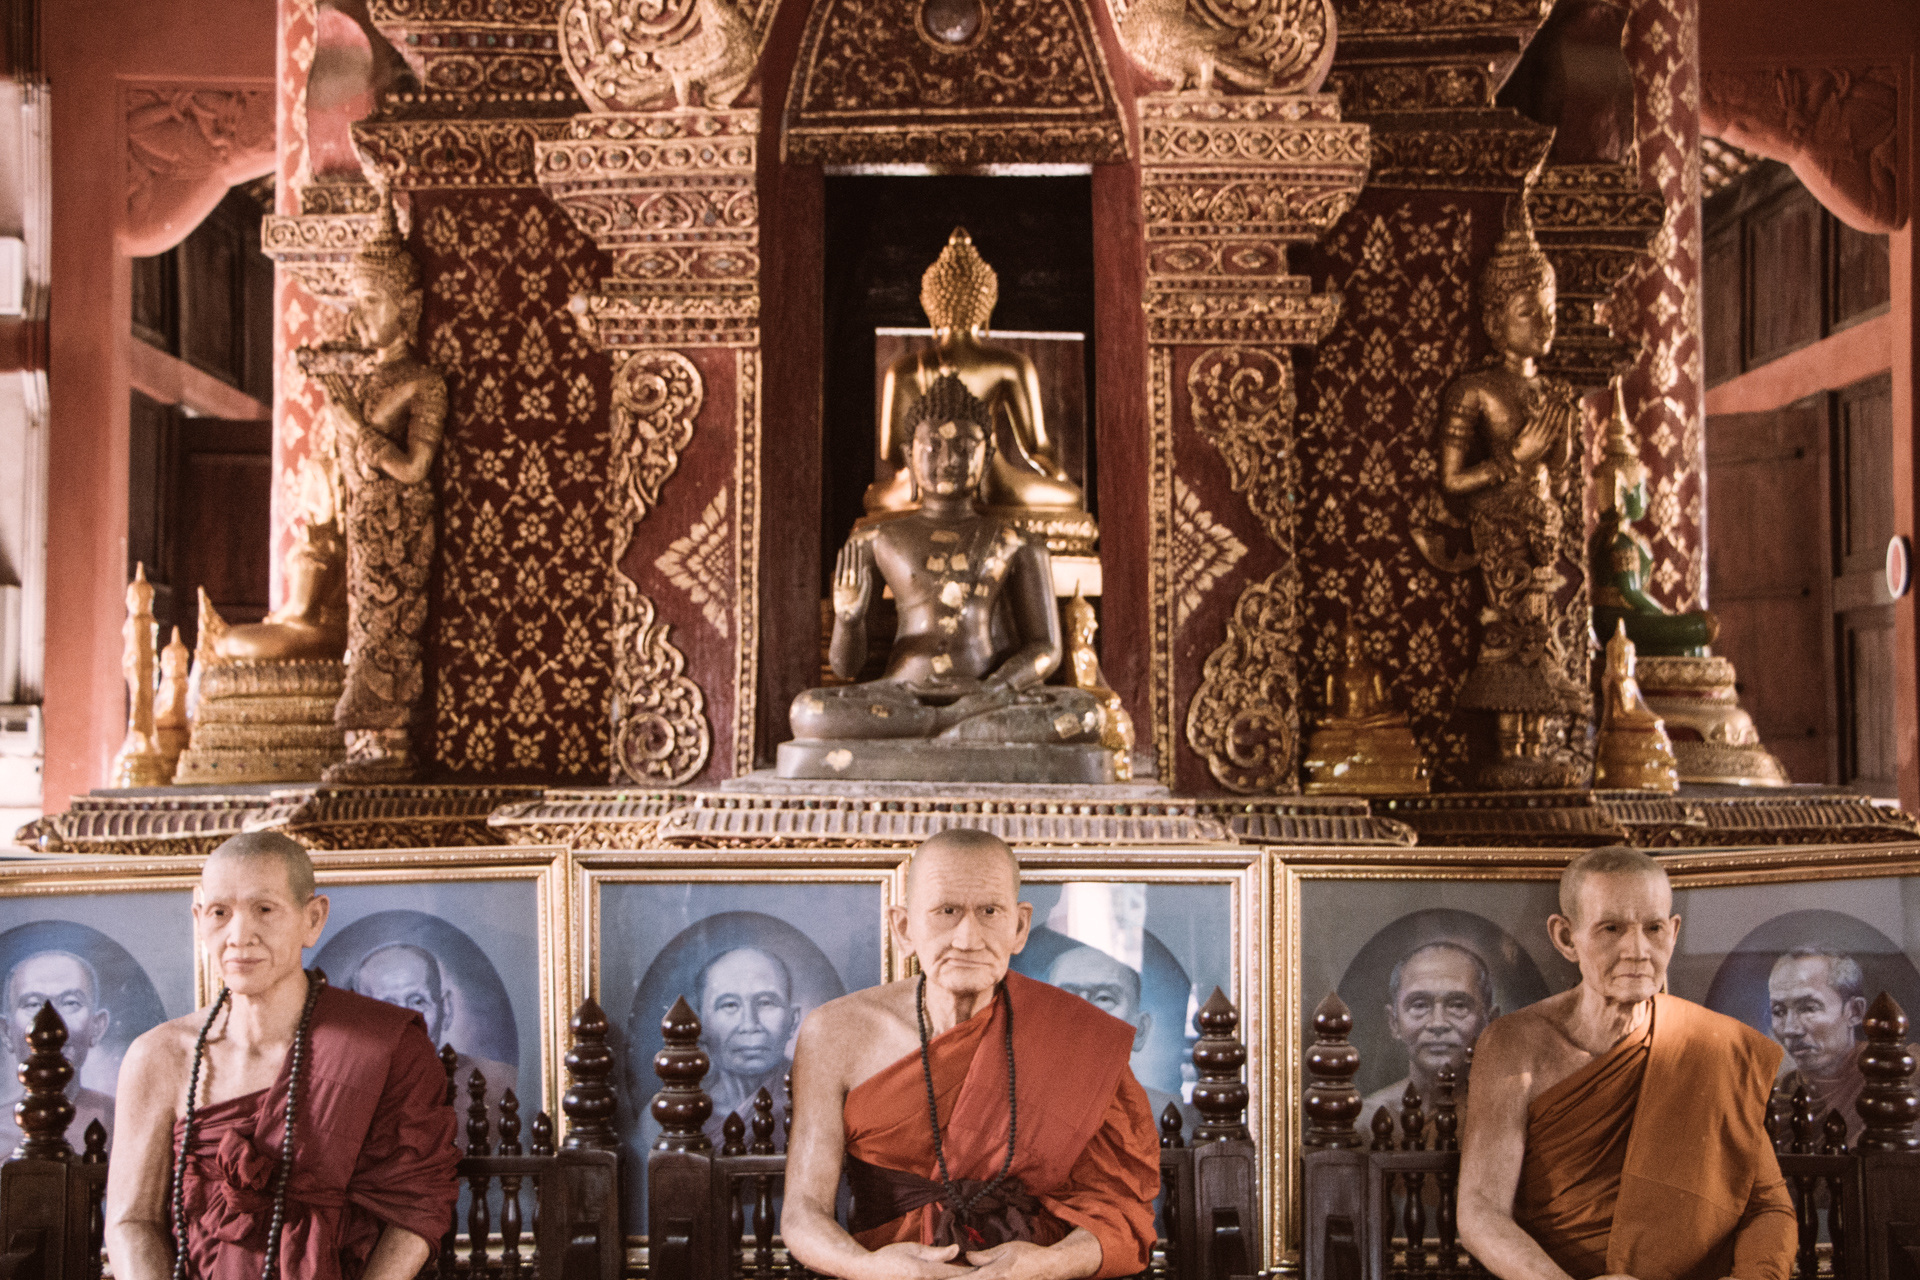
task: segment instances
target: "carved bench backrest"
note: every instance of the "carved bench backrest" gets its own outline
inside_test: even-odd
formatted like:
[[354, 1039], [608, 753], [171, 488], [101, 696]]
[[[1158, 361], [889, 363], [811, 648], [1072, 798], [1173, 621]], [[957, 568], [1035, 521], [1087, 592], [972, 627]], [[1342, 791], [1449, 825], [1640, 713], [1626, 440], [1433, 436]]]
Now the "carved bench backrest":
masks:
[[[762, 1088], [747, 1115], [727, 1116], [718, 1153], [704, 1132], [714, 1104], [701, 1086], [710, 1063], [700, 1045], [701, 1025], [691, 1007], [680, 998], [661, 1022], [665, 1045], [654, 1061], [661, 1085], [650, 1112], [662, 1131], [649, 1155], [647, 1187], [652, 1280], [773, 1280], [777, 1275], [804, 1276], [805, 1269], [785, 1256], [777, 1240], [773, 1208], [784, 1187], [785, 1159], [774, 1142], [776, 1131], [792, 1124], [791, 1084], [788, 1080], [783, 1120], [775, 1121], [775, 1099]], [[1236, 1036], [1239, 1013], [1218, 988], [1197, 1014], [1200, 1036], [1192, 1055], [1198, 1076], [1192, 1101], [1201, 1118], [1189, 1140], [1179, 1111], [1170, 1103], [1160, 1118], [1162, 1189], [1161, 1207], [1168, 1275], [1176, 1280], [1226, 1280], [1257, 1275], [1263, 1267], [1260, 1231], [1258, 1160], [1245, 1120], [1248, 1092], [1242, 1073], [1247, 1051]]]
[[[1432, 1116], [1423, 1115], [1420, 1095], [1410, 1085], [1398, 1118], [1381, 1106], [1368, 1123], [1369, 1138], [1357, 1129], [1363, 1102], [1352, 1082], [1361, 1063], [1349, 1039], [1352, 1017], [1337, 995], [1329, 994], [1314, 1012], [1314, 1037], [1305, 1057], [1304, 1207], [1303, 1268], [1306, 1280], [1459, 1280], [1487, 1272], [1459, 1246], [1455, 1227], [1459, 1160], [1452, 1071], [1441, 1072]], [[1803, 1088], [1783, 1115], [1772, 1116], [1776, 1155], [1794, 1201], [1798, 1230], [1796, 1280], [1909, 1280], [1920, 1275], [1920, 1079], [1906, 1046], [1907, 1018], [1890, 996], [1882, 992], [1868, 1011], [1860, 1060], [1866, 1080], [1856, 1108], [1866, 1128], [1849, 1150], [1846, 1119], [1834, 1111], [1816, 1123]]]

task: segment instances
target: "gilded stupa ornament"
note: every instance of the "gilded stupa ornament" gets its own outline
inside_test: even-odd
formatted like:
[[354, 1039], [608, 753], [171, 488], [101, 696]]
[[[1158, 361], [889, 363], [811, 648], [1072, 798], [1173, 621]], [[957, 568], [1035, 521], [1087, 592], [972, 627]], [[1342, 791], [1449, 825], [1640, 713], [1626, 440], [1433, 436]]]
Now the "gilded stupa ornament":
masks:
[[345, 684], [334, 717], [346, 740], [347, 759], [327, 769], [326, 780], [336, 782], [389, 782], [410, 780], [418, 769], [414, 728], [424, 693], [423, 641], [427, 610], [427, 585], [435, 550], [436, 500], [430, 477], [444, 432], [448, 398], [441, 370], [420, 361], [413, 352], [423, 301], [420, 269], [397, 231], [390, 191], [381, 188], [381, 227], [354, 254], [347, 326], [352, 342], [300, 350], [301, 365], [327, 392], [336, 458], [345, 491], [347, 643]]
[[998, 278], [963, 228], [955, 228], [938, 257], [922, 275], [921, 303], [934, 334], [930, 343], [895, 360], [884, 374], [876, 444], [876, 479], [863, 498], [869, 520], [883, 520], [917, 508], [922, 500], [907, 456], [917, 404], [941, 378], [955, 377], [985, 407], [988, 457], [978, 496], [990, 514], [1045, 542], [1053, 553], [1092, 554], [1098, 529], [1085, 507], [1084, 494], [1063, 469], [1044, 414], [1038, 371], [1027, 356], [989, 341], [989, 323], [998, 299]]
[[1444, 531], [1416, 519], [1415, 542], [1436, 566], [1454, 572], [1477, 566], [1484, 589], [1480, 650], [1455, 699], [1458, 710], [1493, 715], [1495, 732], [1492, 755], [1479, 771], [1479, 785], [1498, 790], [1576, 787], [1585, 784], [1584, 723], [1590, 711], [1589, 692], [1573, 671], [1584, 668], [1584, 654], [1571, 655], [1567, 637], [1585, 634], [1587, 620], [1578, 589], [1583, 564], [1568, 554], [1570, 539], [1561, 507], [1581, 480], [1580, 417], [1577, 395], [1566, 381], [1541, 374], [1536, 362], [1550, 352], [1555, 334], [1555, 272], [1535, 240], [1523, 197], [1511, 200], [1502, 239], [1478, 278], [1482, 323], [1494, 349], [1489, 361], [1446, 385], [1440, 410], [1441, 504], [1463, 503], [1472, 546], [1468, 556], [1444, 552]]

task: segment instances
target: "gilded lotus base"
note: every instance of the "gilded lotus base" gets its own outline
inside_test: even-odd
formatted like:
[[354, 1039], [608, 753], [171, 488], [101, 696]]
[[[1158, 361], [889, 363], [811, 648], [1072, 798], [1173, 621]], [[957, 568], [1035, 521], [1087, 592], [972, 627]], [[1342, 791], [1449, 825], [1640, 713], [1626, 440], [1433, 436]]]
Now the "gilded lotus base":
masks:
[[1790, 780], [1781, 764], [1764, 746], [1749, 714], [1738, 705], [1735, 666], [1725, 658], [1656, 656], [1639, 659], [1637, 677], [1648, 708], [1663, 719], [1672, 741], [1681, 783], [1779, 787], [1790, 786]]
[[181, 755], [173, 781], [185, 785], [315, 781], [346, 756], [345, 739], [331, 719], [343, 685], [344, 669], [338, 661], [222, 663], [204, 668], [188, 749]]
[[1422, 795], [1430, 793], [1429, 768], [1408, 726], [1390, 725], [1366, 729], [1320, 728], [1311, 734], [1303, 766], [1306, 794], [1377, 796]]

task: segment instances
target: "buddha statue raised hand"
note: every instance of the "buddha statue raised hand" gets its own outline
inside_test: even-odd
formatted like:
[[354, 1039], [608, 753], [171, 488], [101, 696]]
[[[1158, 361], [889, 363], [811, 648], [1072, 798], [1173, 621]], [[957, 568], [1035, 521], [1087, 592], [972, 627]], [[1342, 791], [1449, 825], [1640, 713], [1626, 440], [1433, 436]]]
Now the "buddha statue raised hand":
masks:
[[835, 674], [849, 679], [862, 669], [867, 656], [867, 615], [882, 583], [893, 593], [899, 621], [884, 675], [875, 681], [809, 690], [795, 699], [790, 712], [795, 740], [780, 746], [778, 772], [785, 777], [1064, 782], [1111, 782], [1113, 754], [1101, 745], [1102, 707], [1095, 696], [1081, 689], [1042, 684], [1062, 662], [1063, 646], [1046, 545], [980, 508], [977, 496], [990, 453], [986, 422], [991, 412], [956, 375], [936, 379], [903, 418], [918, 507], [889, 520], [862, 524], [838, 554], [833, 582], [834, 623], [828, 658]]
[[912, 408], [941, 377], [956, 377], [986, 408], [990, 453], [979, 496], [988, 509], [1027, 533], [1044, 537], [1053, 551], [1090, 553], [1098, 531], [1085, 509], [1084, 495], [1062, 468], [1044, 416], [1038, 373], [1027, 356], [988, 341], [988, 323], [998, 298], [997, 275], [976, 251], [966, 230], [956, 227], [941, 254], [922, 276], [921, 303], [935, 335], [931, 343], [894, 361], [884, 374], [876, 446], [876, 481], [867, 490], [863, 502], [870, 519], [913, 509], [921, 501], [908, 460]]
[[1588, 693], [1573, 677], [1562, 636], [1570, 609], [1559, 600], [1568, 571], [1578, 575], [1581, 565], [1567, 556], [1560, 502], [1580, 474], [1578, 398], [1569, 383], [1539, 373], [1536, 361], [1550, 352], [1555, 333], [1556, 284], [1553, 268], [1537, 245], [1523, 199], [1511, 203], [1504, 236], [1479, 278], [1482, 324], [1495, 351], [1485, 364], [1455, 378], [1443, 391], [1440, 419], [1441, 492], [1466, 504], [1473, 556], [1484, 585], [1483, 634], [1475, 665], [1460, 688], [1456, 706], [1495, 714], [1498, 757], [1480, 773], [1481, 784], [1497, 789], [1568, 787], [1584, 782], [1585, 762], [1569, 745], [1568, 719], [1589, 713]]
[[1670, 613], [1646, 593], [1645, 584], [1654, 562], [1649, 541], [1634, 525], [1647, 513], [1647, 468], [1641, 459], [1633, 428], [1626, 415], [1622, 381], [1617, 375], [1612, 382], [1613, 411], [1609, 422], [1603, 458], [1594, 475], [1595, 506], [1602, 512], [1591, 545], [1594, 632], [1598, 636], [1611, 636], [1619, 623], [1640, 653], [1664, 656], [1703, 656], [1718, 632], [1718, 620], [1712, 612]]

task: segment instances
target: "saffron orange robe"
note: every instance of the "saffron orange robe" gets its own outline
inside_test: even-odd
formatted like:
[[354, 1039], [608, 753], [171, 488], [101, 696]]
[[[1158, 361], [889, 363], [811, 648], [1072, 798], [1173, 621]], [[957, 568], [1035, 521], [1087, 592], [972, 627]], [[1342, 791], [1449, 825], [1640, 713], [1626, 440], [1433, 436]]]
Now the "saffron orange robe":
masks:
[[[328, 986], [316, 999], [302, 1084], [281, 1247], [280, 1274], [290, 1280], [358, 1280], [383, 1230], [390, 1225], [411, 1231], [435, 1249], [450, 1226], [457, 1196], [454, 1110], [446, 1104], [447, 1079], [420, 1014]], [[257, 1280], [262, 1272], [273, 1202], [272, 1186], [285, 1127], [290, 1055], [273, 1087], [199, 1108], [183, 1175], [191, 1276], [201, 1280]], [[177, 1120], [173, 1137], [176, 1151], [185, 1123]]]
[[[1005, 1030], [1008, 1001], [1013, 1008], [1017, 1128], [1011, 1175], [1037, 1204], [1030, 1221], [1034, 1243], [1053, 1244], [1079, 1226], [1096, 1237], [1103, 1257], [1097, 1279], [1134, 1275], [1147, 1269], [1155, 1237], [1153, 1203], [1159, 1189], [1159, 1134], [1144, 1091], [1127, 1065], [1135, 1028], [1056, 988], [1010, 972], [988, 1008], [930, 1041], [929, 1060], [948, 1173], [955, 1182], [991, 1180], [1006, 1160], [1009, 1115]], [[843, 1110], [849, 1160], [938, 1181], [925, 1078], [918, 1049], [849, 1091]], [[864, 1224], [859, 1170], [850, 1164], [856, 1187], [854, 1235], [869, 1250], [904, 1241], [933, 1242], [943, 1206], [937, 1201], [877, 1224]]]
[[1779, 1046], [1742, 1023], [1676, 997], [1659, 994], [1646, 1027], [1538, 1096], [1529, 1106], [1524, 1157], [1513, 1217], [1574, 1280], [1616, 1272], [1645, 1280], [1787, 1280], [1797, 1241], [1792, 1205], [1764, 1122], [1771, 1085], [1782, 1054]]

